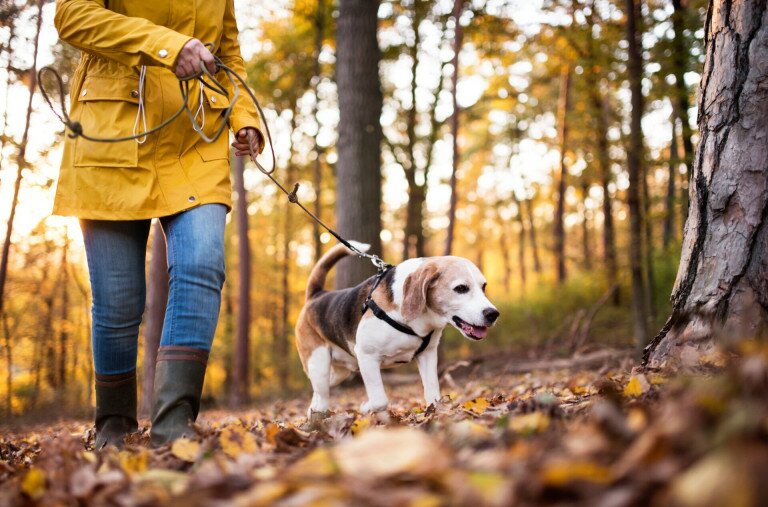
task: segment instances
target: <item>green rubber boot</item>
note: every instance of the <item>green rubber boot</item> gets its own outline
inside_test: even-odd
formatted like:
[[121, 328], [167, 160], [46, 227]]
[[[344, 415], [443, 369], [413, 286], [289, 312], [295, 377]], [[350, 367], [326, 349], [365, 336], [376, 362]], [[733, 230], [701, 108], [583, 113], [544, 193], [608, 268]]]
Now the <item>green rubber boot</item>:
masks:
[[96, 405], [95, 424], [96, 428], [95, 449], [100, 450], [109, 445], [113, 445], [119, 448], [123, 447], [125, 436], [138, 430], [137, 415], [137, 399], [136, 370], [124, 374], [110, 375], [96, 375], [95, 389], [96, 397]]
[[156, 447], [168, 444], [177, 439], [185, 436], [189, 437], [197, 435], [191, 425], [196, 420], [199, 410], [208, 356], [208, 351], [188, 347], [168, 346], [159, 348], [154, 383], [154, 401], [150, 434], [151, 446]]

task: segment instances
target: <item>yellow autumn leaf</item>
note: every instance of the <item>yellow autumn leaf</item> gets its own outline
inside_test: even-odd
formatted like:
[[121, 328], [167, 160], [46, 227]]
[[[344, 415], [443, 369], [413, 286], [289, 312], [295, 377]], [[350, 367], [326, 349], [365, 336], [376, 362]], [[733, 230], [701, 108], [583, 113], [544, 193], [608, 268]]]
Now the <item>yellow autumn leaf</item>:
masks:
[[548, 415], [539, 411], [525, 414], [511, 418], [508, 424], [509, 429], [517, 433], [528, 434], [538, 433], [547, 429], [550, 423], [550, 419]]
[[145, 472], [148, 468], [149, 451], [145, 449], [142, 449], [134, 453], [124, 450], [119, 452], [118, 459], [120, 466], [128, 475]]
[[352, 435], [357, 435], [363, 431], [371, 426], [371, 420], [366, 418], [362, 418], [354, 421], [350, 429]]
[[193, 441], [186, 438], [180, 438], [173, 442], [171, 449], [171, 453], [176, 457], [184, 461], [190, 462], [194, 462], [197, 458], [200, 448], [199, 442]]
[[545, 466], [540, 473], [541, 480], [545, 485], [559, 487], [577, 481], [582, 481], [603, 484], [610, 482], [612, 478], [610, 470], [602, 465], [589, 461], [559, 461]]
[[40, 468], [32, 467], [23, 478], [21, 486], [22, 491], [31, 498], [35, 500], [39, 499], [44, 495], [46, 488], [46, 475]]
[[623, 393], [625, 397], [638, 397], [648, 391], [649, 387], [648, 381], [646, 380], [644, 375], [633, 375], [625, 387]]
[[221, 431], [219, 439], [222, 449], [226, 455], [233, 459], [237, 458], [240, 454], [247, 453], [252, 453], [256, 452], [258, 448], [255, 436], [240, 426], [230, 426]]
[[289, 477], [305, 480], [309, 478], [314, 479], [320, 479], [327, 478], [335, 474], [339, 470], [334, 462], [333, 457], [328, 448], [322, 447], [318, 447], [291, 466], [288, 473]]
[[487, 410], [489, 406], [489, 402], [487, 398], [479, 397], [472, 400], [470, 400], [462, 404], [462, 408], [476, 415], [481, 415]]
[[468, 481], [471, 486], [486, 505], [504, 505], [509, 503], [509, 497], [511, 490], [511, 482], [501, 474], [496, 472], [475, 471], [469, 473], [467, 477]]
[[266, 440], [270, 445], [276, 445], [277, 443], [276, 438], [280, 431], [280, 426], [272, 422], [269, 422], [265, 428], [265, 432]]

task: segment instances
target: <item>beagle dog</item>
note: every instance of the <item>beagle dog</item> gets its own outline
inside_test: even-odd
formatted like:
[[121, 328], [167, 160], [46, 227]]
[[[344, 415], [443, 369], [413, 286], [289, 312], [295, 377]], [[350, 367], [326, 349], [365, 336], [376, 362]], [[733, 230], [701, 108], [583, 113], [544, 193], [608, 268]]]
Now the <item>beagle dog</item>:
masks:
[[[387, 410], [388, 400], [382, 381], [381, 370], [416, 359], [427, 406], [440, 400], [437, 364], [437, 351], [443, 329], [450, 323], [470, 340], [482, 340], [500, 315], [485, 295], [486, 281], [479, 269], [467, 259], [451, 256], [409, 259], [351, 288], [333, 291], [324, 291], [324, 284], [328, 273], [339, 260], [353, 253], [341, 244], [328, 251], [312, 269], [306, 289], [306, 302], [297, 319], [296, 340], [300, 359], [313, 388], [313, 395], [308, 414], [311, 420], [314, 413], [320, 417], [329, 411], [329, 391], [355, 371], [360, 371], [368, 398], [360, 407], [361, 413]], [[366, 252], [371, 246], [353, 242], [356, 248]]]

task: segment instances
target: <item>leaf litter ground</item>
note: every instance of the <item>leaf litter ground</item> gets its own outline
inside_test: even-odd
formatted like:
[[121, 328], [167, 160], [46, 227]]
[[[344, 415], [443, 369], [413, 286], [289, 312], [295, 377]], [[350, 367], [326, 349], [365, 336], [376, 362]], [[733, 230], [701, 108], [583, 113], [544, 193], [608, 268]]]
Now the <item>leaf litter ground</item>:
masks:
[[723, 354], [703, 359], [696, 375], [672, 376], [633, 369], [627, 354], [602, 351], [600, 365], [575, 359], [535, 363], [530, 371], [498, 356], [495, 360], [456, 363], [442, 378], [445, 395], [440, 405], [424, 409], [416, 376], [390, 387], [391, 410], [377, 416], [360, 415], [356, 410], [365, 395], [361, 386], [335, 390], [333, 414], [322, 420], [308, 422], [304, 414], [309, 397], [274, 402], [246, 412], [204, 412], [199, 421], [197, 438], [178, 441], [168, 448], [149, 449], [146, 429], [129, 437], [125, 450], [92, 451], [93, 432], [87, 423], [68, 423], [0, 437], [0, 505], [186, 505], [287, 506], [310, 505], [434, 506], [443, 505], [584, 505], [607, 506], [642, 505], [768, 505], [768, 382], [768, 348], [753, 346], [737, 359]]

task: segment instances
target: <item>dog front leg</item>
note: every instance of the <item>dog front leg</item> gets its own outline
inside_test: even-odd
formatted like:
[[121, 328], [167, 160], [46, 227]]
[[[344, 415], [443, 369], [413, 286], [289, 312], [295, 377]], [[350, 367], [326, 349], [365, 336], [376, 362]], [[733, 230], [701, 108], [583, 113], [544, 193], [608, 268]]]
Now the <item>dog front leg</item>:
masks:
[[359, 367], [364, 383], [368, 400], [361, 405], [360, 413], [377, 412], [386, 410], [388, 405], [388, 399], [383, 384], [380, 367], [380, 357], [369, 353], [361, 352], [356, 351]]
[[441, 399], [440, 391], [437, 367], [438, 357], [437, 346], [429, 347], [421, 354], [417, 358], [417, 363], [419, 372], [423, 386], [426, 405], [436, 404]]

